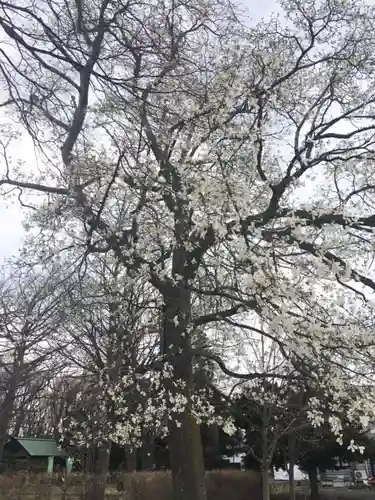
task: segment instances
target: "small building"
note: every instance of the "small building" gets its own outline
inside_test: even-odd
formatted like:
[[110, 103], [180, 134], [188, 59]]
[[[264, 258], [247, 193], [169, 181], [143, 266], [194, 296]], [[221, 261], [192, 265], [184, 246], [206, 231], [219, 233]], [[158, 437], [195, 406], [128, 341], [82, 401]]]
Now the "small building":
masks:
[[12, 470], [29, 470], [37, 472], [55, 472], [65, 470], [69, 472], [71, 468], [71, 462], [67, 453], [58, 447], [55, 439], [42, 438], [12, 437], [5, 445], [3, 458], [5, 467]]
[[339, 479], [341, 481], [346, 485], [350, 484], [353, 480], [353, 475], [360, 480], [366, 481], [369, 478], [375, 476], [375, 459], [370, 459], [360, 462], [346, 462], [338, 458], [336, 461], [336, 468], [318, 472], [322, 484], [328, 486], [332, 486], [335, 481]]

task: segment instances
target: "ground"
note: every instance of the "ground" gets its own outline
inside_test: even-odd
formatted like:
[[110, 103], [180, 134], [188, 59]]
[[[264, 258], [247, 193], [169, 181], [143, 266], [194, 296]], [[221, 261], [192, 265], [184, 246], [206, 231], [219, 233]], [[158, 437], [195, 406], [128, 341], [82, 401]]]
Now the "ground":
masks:
[[360, 500], [375, 500], [375, 488], [372, 490], [350, 490], [346, 488], [331, 488], [328, 490], [324, 490], [325, 495], [329, 496], [330, 498], [339, 499], [348, 499], [353, 500], [351, 499]]

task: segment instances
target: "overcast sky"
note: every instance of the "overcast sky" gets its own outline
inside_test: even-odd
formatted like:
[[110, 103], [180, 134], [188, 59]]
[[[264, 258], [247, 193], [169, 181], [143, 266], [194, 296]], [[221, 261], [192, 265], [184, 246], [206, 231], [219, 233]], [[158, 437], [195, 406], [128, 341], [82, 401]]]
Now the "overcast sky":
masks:
[[[23, 230], [22, 225], [22, 220], [24, 212], [17, 202], [11, 205], [9, 202], [5, 202], [0, 196], [0, 266], [6, 258], [18, 253], [18, 251], [22, 243]], [[240, 3], [247, 6], [254, 21], [259, 19], [278, 9], [277, 0], [264, 0], [260, 3], [259, 0], [241, 0]], [[22, 142], [18, 143], [16, 148], [13, 149], [13, 155], [21, 158], [31, 164], [34, 153], [29, 141], [25, 140]], [[0, 157], [0, 176], [4, 170], [3, 162]]]

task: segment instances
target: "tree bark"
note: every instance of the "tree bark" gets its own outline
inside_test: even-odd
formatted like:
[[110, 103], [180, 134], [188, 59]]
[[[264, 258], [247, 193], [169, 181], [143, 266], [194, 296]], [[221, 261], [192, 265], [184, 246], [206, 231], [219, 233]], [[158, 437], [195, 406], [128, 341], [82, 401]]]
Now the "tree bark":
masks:
[[295, 488], [294, 467], [295, 469], [296, 446], [296, 434], [292, 434], [288, 436], [289, 459], [290, 459], [288, 470], [289, 488], [289, 496], [290, 500], [295, 500], [296, 496]]
[[126, 446], [125, 450], [126, 460], [126, 471], [129, 472], [135, 472], [137, 467], [137, 455], [136, 450], [133, 446], [133, 448]]
[[90, 444], [87, 449], [84, 462], [84, 470], [85, 474], [93, 474], [94, 472], [95, 464], [96, 450], [97, 452], [95, 445], [91, 444]]
[[193, 416], [186, 413], [178, 418], [182, 426], [178, 427], [175, 422], [171, 422], [169, 429], [169, 449], [173, 481], [174, 495], [176, 500], [206, 500], [206, 494], [204, 478], [204, 470], [202, 446], [199, 427], [196, 422]]
[[[191, 302], [190, 281], [194, 279], [200, 252], [193, 259], [191, 251], [187, 249], [187, 243], [190, 239], [191, 223], [191, 214], [182, 186], [179, 172], [165, 167], [165, 174], [168, 178], [175, 194], [174, 203], [174, 229], [175, 243], [172, 255], [172, 270], [171, 279], [161, 283], [164, 304], [162, 320], [162, 351], [165, 359], [173, 369], [172, 378], [166, 380], [165, 385], [169, 393], [167, 403], [169, 407], [169, 414], [168, 425], [169, 435], [168, 442], [175, 500], [206, 500], [203, 454], [200, 431], [196, 421], [192, 414], [191, 399], [193, 387], [193, 364], [191, 344]], [[174, 401], [182, 396], [186, 399], [186, 405], [182, 408], [174, 409]]]
[[91, 479], [86, 490], [86, 500], [105, 500], [105, 492], [107, 476], [109, 468], [109, 463], [111, 444], [107, 443], [99, 447], [98, 447], [95, 459], [94, 468], [94, 473], [91, 477]]
[[264, 405], [263, 410], [262, 420], [261, 439], [262, 457], [261, 455], [261, 466], [262, 488], [262, 500], [269, 500], [270, 496], [269, 472], [270, 464], [272, 457], [272, 452], [271, 455], [271, 460], [269, 459], [270, 453], [268, 439], [268, 427], [269, 423], [268, 414], [268, 410], [266, 405]]
[[7, 435], [10, 423], [12, 419], [17, 390], [20, 380], [21, 375], [20, 372], [20, 366], [15, 363], [9, 386], [4, 399], [0, 407], [0, 464], [3, 460], [4, 450], [5, 445], [7, 441]]
[[295, 500], [296, 496], [295, 488], [294, 471], [294, 461], [292, 457], [288, 468], [289, 489], [289, 496], [290, 500]]
[[[174, 412], [172, 403], [170, 410], [168, 446], [169, 450], [175, 500], [206, 500], [206, 494], [204, 478], [204, 467], [202, 445], [199, 427], [191, 412], [191, 394], [193, 387], [192, 358], [190, 334], [189, 330], [190, 320], [191, 298], [185, 280], [179, 280], [178, 284], [169, 287], [168, 292], [164, 294], [163, 341], [162, 347], [165, 358], [173, 367], [173, 374], [172, 379], [166, 381], [166, 387], [172, 397], [185, 396], [187, 403], [183, 411]], [[173, 258], [173, 273], [178, 276], [185, 276], [187, 252], [181, 247], [175, 250]]]
[[221, 458], [219, 431], [219, 428], [217, 424], [213, 424], [207, 427], [208, 446], [206, 450], [206, 455], [208, 459], [208, 468], [212, 470], [216, 468], [218, 463]]
[[4, 432], [4, 428], [2, 425], [0, 428], [0, 465], [3, 461], [4, 449], [7, 439], [6, 429]]
[[261, 466], [261, 470], [262, 488], [262, 500], [270, 500], [270, 488], [269, 475], [269, 471], [268, 464], [265, 464]]
[[144, 436], [144, 444], [142, 449], [141, 462], [141, 470], [153, 470], [155, 463], [155, 437], [150, 433], [146, 433]]
[[353, 461], [349, 462], [349, 463], [351, 471], [351, 480], [353, 484], [357, 485], [356, 472], [356, 462], [354, 461]]
[[18, 437], [20, 434], [21, 428], [23, 424], [25, 415], [25, 411], [23, 406], [22, 408], [19, 409], [17, 417], [15, 421], [14, 428], [14, 437]]
[[310, 500], [319, 500], [320, 497], [319, 492], [319, 488], [317, 471], [316, 466], [315, 468], [308, 471], [308, 475], [310, 484]]

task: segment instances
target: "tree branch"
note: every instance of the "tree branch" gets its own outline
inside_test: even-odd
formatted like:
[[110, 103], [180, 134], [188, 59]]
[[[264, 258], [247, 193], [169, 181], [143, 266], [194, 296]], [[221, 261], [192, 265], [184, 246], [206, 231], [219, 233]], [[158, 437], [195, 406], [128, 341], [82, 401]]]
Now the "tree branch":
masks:
[[238, 373], [233, 371], [228, 368], [220, 357], [209, 351], [202, 349], [193, 349], [192, 352], [193, 357], [203, 357], [211, 360], [215, 362], [220, 368], [224, 373], [230, 377], [237, 378], [244, 380], [249, 380], [271, 378], [276, 378], [284, 380], [301, 380], [304, 378], [298, 375], [271, 373], [253, 373], [249, 374], [243, 373]]

